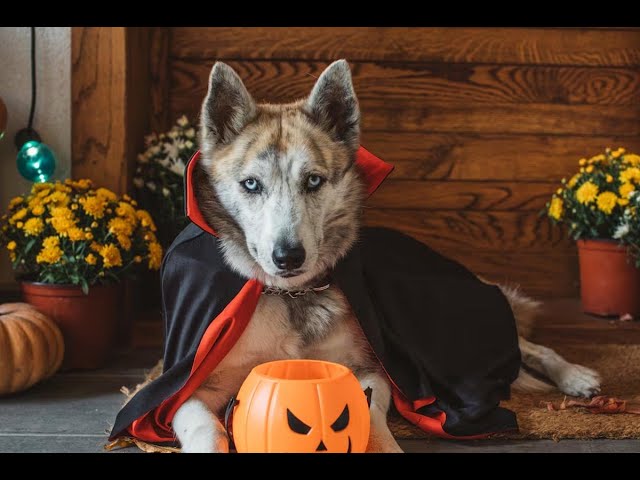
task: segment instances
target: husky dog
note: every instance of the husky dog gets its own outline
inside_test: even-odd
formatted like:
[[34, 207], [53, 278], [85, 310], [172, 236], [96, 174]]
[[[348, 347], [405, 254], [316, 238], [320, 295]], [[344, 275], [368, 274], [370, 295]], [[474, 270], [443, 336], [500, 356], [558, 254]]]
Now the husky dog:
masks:
[[[208, 223], [216, 228], [226, 261], [231, 268], [247, 278], [255, 278], [266, 286], [295, 290], [319, 286], [340, 258], [346, 254], [356, 240], [361, 222], [364, 185], [354, 165], [354, 155], [359, 146], [360, 114], [347, 61], [339, 60], [330, 65], [318, 79], [308, 98], [287, 105], [256, 104], [237, 74], [226, 64], [217, 62], [211, 71], [208, 92], [201, 110], [201, 159], [194, 174], [194, 187], [198, 203]], [[227, 452], [229, 448], [226, 432], [218, 418], [252, 368], [261, 362], [290, 358], [314, 358], [341, 363], [352, 369], [364, 388], [372, 387], [370, 440], [368, 450], [376, 452], [402, 452], [386, 424], [391, 397], [390, 384], [370, 349], [342, 292], [332, 285], [320, 294], [291, 298], [286, 295], [262, 295], [249, 325], [232, 349], [193, 395], [176, 412], [172, 425], [184, 452]], [[538, 303], [519, 294], [515, 289], [503, 288], [518, 322], [522, 360], [525, 366], [542, 374], [568, 395], [589, 397], [599, 391], [599, 375], [592, 370], [568, 362], [551, 349], [531, 343], [524, 338], [530, 328]], [[523, 370], [513, 386], [531, 391], [550, 388]]]

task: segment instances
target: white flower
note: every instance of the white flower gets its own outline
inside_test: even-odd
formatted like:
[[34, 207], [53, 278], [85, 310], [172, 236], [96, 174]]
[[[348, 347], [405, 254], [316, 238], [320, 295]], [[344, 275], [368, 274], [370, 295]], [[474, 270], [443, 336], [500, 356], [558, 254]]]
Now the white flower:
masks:
[[169, 168], [170, 164], [172, 163], [170, 158], [166, 157], [157, 157], [155, 160], [155, 162], [164, 168]]
[[192, 141], [188, 140], [185, 143], [186, 147], [190, 149], [193, 148], [194, 144]]
[[133, 179], [133, 183], [136, 188], [142, 188], [144, 185], [144, 181], [142, 178], [138, 177], [134, 177]]
[[194, 138], [195, 136], [195, 130], [194, 128], [190, 128], [185, 131], [186, 138]]
[[138, 154], [137, 158], [138, 162], [143, 164], [148, 163], [148, 159], [149, 160], [146, 154]]
[[154, 146], [150, 148], [147, 152], [147, 154], [154, 155], [156, 155], [160, 153], [161, 151], [161, 146], [159, 145], [154, 145]]
[[170, 195], [170, 190], [168, 188], [164, 187], [162, 188], [162, 192], [165, 197], [169, 197]]
[[618, 239], [622, 239], [629, 233], [630, 229], [630, 227], [628, 223], [621, 223], [616, 229], [613, 235], [613, 238]]
[[179, 154], [179, 150], [178, 146], [174, 143], [164, 143], [163, 145], [163, 149], [164, 151], [171, 160], [174, 160], [178, 158]]
[[177, 139], [174, 144], [178, 149], [178, 150], [182, 150], [186, 148], [185, 142], [181, 139]]
[[185, 165], [182, 161], [181, 159], [178, 159], [168, 167], [170, 171], [180, 176], [184, 176]]
[[157, 191], [156, 190], [156, 186], [155, 183], [151, 182], [146, 182], [146, 184], [147, 188], [153, 192]]
[[177, 124], [182, 127], [184, 127], [188, 125], [189, 124], [189, 120], [187, 119], [186, 115], [182, 115], [177, 121]]
[[168, 135], [171, 139], [175, 139], [179, 136], [179, 132], [176, 130], [172, 129], [168, 134]]

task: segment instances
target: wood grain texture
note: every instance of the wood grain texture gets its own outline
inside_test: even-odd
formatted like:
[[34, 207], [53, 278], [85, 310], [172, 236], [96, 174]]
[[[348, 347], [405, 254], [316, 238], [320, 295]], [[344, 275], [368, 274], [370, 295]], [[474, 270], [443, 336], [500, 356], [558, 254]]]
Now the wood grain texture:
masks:
[[150, 27], [149, 52], [150, 97], [150, 116], [149, 125], [152, 131], [160, 132], [166, 130], [174, 119], [170, 119], [169, 104], [169, 65], [168, 60], [169, 38], [169, 29], [166, 27]]
[[[640, 72], [627, 69], [600, 69], [571, 67], [434, 64], [395, 64], [363, 63], [352, 65], [354, 84], [361, 105], [364, 131], [461, 131], [485, 133], [506, 132], [516, 133], [581, 134], [605, 133], [615, 135], [640, 135]], [[230, 65], [238, 72], [256, 100], [260, 102], [288, 102], [308, 95], [316, 79], [327, 63], [268, 61], [230, 61]], [[210, 66], [207, 62], [175, 60], [171, 62], [171, 112], [174, 117], [184, 112], [196, 116], [201, 99], [205, 97]]]
[[210, 28], [177, 27], [172, 29], [171, 56], [179, 58], [220, 59], [297, 59], [331, 61], [342, 57], [354, 62], [375, 60], [429, 62], [538, 64], [588, 65], [603, 66], [636, 66], [640, 64], [640, 30], [509, 28], [445, 28], [337, 27], [315, 28], [302, 27], [286, 28], [269, 27], [251, 28], [228, 27]]
[[503, 210], [540, 211], [557, 188], [556, 184], [525, 182], [520, 183], [481, 181], [476, 182], [448, 181], [431, 181], [395, 180], [391, 177], [385, 181], [368, 201], [370, 207], [395, 209], [402, 208], [427, 210], [431, 209], [446, 210]]
[[380, 208], [366, 208], [364, 212], [365, 224], [373, 226], [382, 226], [396, 229], [406, 233], [438, 250], [459, 250], [471, 252], [482, 251], [492, 253], [499, 251], [516, 253], [539, 254], [547, 254], [551, 252], [575, 254], [575, 245], [561, 229], [552, 227], [548, 219], [540, 216], [535, 212], [491, 211], [482, 212], [461, 210], [455, 211], [440, 211], [393, 210]]
[[72, 175], [77, 178], [93, 178], [103, 186], [121, 192], [126, 190], [128, 165], [126, 158], [126, 101], [127, 94], [126, 71], [126, 29], [121, 27], [72, 27]]
[[[476, 105], [481, 104], [544, 103], [636, 106], [640, 101], [640, 70], [628, 68], [603, 68], [527, 65], [447, 64], [366, 62], [352, 64], [351, 69], [355, 89], [360, 100], [377, 100], [390, 98], [394, 101], [413, 102], [446, 106], [454, 104]], [[287, 102], [308, 95], [315, 81], [327, 66], [329, 62], [242, 60], [231, 60], [226, 62], [235, 69], [258, 101]], [[172, 95], [203, 98], [206, 93], [208, 78], [213, 62], [190, 59], [171, 59], [171, 81]]]
[[144, 145], [144, 136], [149, 133], [150, 121], [153, 117], [151, 113], [153, 105], [151, 92], [153, 91], [152, 84], [153, 79], [150, 68], [152, 61], [151, 38], [151, 29], [144, 27], [126, 27], [127, 50], [126, 69], [127, 95], [124, 100], [126, 105], [125, 130], [125, 148], [126, 176], [122, 181], [122, 192], [131, 190], [136, 164], [135, 160], [138, 153], [142, 152]]
[[72, 175], [77, 178], [91, 178], [98, 184], [120, 193], [129, 191], [137, 154], [143, 146], [143, 138], [149, 127], [150, 86], [149, 64], [150, 29], [144, 28], [99, 27], [73, 27], [72, 32]]
[[364, 131], [361, 142], [367, 149], [395, 166], [392, 178], [406, 180], [462, 180], [527, 182], [546, 182], [557, 183], [563, 177], [569, 177], [577, 171], [579, 159], [600, 153], [607, 147], [615, 148], [622, 146], [632, 151], [640, 151], [640, 137], [580, 136], [487, 134], [483, 135], [460, 133], [437, 134], [421, 133]]

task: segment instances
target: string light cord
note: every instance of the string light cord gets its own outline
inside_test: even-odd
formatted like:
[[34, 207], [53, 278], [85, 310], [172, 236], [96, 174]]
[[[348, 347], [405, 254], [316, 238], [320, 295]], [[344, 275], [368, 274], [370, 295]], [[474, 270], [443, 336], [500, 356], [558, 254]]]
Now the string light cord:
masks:
[[31, 130], [33, 129], [33, 122], [35, 110], [37, 95], [36, 67], [36, 32], [35, 27], [30, 27], [31, 33], [31, 89], [32, 93], [31, 100], [31, 105], [28, 123], [28, 129]]
[[18, 150], [28, 141], [31, 140], [41, 141], [41, 138], [33, 126], [37, 96], [37, 79], [36, 75], [37, 71], [36, 64], [36, 31], [35, 27], [30, 27], [30, 35], [31, 39], [30, 54], [31, 76], [31, 103], [27, 127], [17, 132], [15, 138], [15, 143]]

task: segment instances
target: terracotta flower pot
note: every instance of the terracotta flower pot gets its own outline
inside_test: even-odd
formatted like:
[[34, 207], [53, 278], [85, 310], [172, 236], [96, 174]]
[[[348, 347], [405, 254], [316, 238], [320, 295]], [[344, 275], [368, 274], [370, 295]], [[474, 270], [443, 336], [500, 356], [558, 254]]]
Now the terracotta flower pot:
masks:
[[81, 288], [73, 285], [56, 285], [40, 283], [22, 282], [21, 286], [24, 301], [32, 305], [55, 321], [61, 329], [65, 344], [65, 351], [62, 369], [94, 369], [103, 366], [112, 351], [121, 307], [121, 289], [119, 285], [90, 287], [88, 295], [83, 294]]
[[613, 240], [577, 240], [579, 256], [581, 293], [583, 312], [605, 316], [629, 314], [636, 316], [640, 315], [640, 269], [636, 268], [626, 249]]

